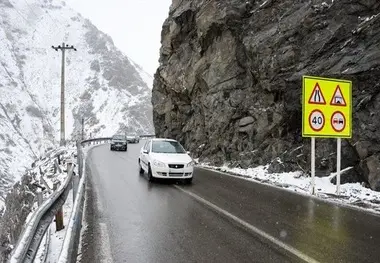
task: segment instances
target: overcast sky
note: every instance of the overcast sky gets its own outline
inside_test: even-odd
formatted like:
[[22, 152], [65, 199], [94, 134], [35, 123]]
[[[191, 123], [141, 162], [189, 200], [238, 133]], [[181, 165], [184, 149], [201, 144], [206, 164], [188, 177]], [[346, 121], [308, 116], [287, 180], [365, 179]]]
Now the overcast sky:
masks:
[[168, 15], [171, 0], [65, 0], [69, 5], [85, 17], [90, 19], [99, 29], [112, 37], [116, 46], [135, 62], [143, 67], [147, 72], [153, 76], [158, 66], [159, 53], [162, 24]]

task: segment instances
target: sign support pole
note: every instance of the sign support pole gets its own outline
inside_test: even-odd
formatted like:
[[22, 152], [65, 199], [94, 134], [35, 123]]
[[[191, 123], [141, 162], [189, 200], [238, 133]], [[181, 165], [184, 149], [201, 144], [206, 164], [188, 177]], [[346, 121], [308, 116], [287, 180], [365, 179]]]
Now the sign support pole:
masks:
[[315, 195], [315, 137], [312, 137], [311, 140], [311, 175], [312, 195]]
[[341, 162], [341, 138], [337, 138], [337, 173], [336, 178], [337, 178], [336, 182], [337, 188], [336, 187], [336, 192], [339, 197], [340, 193], [340, 182]]

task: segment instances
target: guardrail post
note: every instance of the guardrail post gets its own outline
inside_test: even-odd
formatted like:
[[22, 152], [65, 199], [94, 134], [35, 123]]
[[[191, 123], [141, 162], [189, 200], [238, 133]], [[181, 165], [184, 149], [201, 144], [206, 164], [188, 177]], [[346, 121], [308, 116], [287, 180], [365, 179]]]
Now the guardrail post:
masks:
[[[56, 230], [56, 231], [60, 231], [60, 230], [64, 229], [63, 214], [63, 208], [61, 207], [57, 212], [55, 216]], [[60, 184], [59, 182], [55, 182], [54, 185], [53, 189], [55, 192], [58, 188]]]
[[72, 160], [67, 160], [67, 164], [66, 162], [67, 168], [67, 174], [69, 172], [72, 167], [73, 163], [72, 164]]

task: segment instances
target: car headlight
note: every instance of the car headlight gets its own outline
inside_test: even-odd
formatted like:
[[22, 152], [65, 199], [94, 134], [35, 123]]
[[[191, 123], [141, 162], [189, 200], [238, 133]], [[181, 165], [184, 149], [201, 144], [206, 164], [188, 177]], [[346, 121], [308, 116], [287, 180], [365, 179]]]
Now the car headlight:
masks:
[[190, 167], [195, 165], [195, 163], [196, 162], [193, 161], [189, 162], [186, 166], [186, 167]]
[[154, 160], [153, 162], [154, 166], [159, 167], [166, 167], [165, 163], [161, 162], [157, 160]]

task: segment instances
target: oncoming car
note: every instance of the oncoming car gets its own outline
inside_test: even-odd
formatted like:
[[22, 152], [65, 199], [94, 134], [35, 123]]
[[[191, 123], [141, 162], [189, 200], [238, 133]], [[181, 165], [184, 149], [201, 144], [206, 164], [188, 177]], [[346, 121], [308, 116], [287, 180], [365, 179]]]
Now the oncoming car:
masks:
[[128, 145], [127, 139], [125, 135], [114, 135], [111, 140], [110, 147], [110, 149], [111, 151], [116, 150], [120, 150], [127, 151]]
[[139, 143], [140, 139], [140, 137], [138, 135], [134, 134], [130, 135], [127, 135], [127, 139], [128, 143]]
[[157, 178], [162, 179], [182, 179], [185, 183], [190, 184], [192, 181], [193, 175], [194, 161], [185, 150], [181, 144], [175, 140], [169, 139], [163, 139], [156, 138], [147, 141], [140, 151], [140, 155], [138, 160], [140, 169], [140, 174], [144, 174], [145, 171], [148, 175], [149, 181], [153, 181]]

